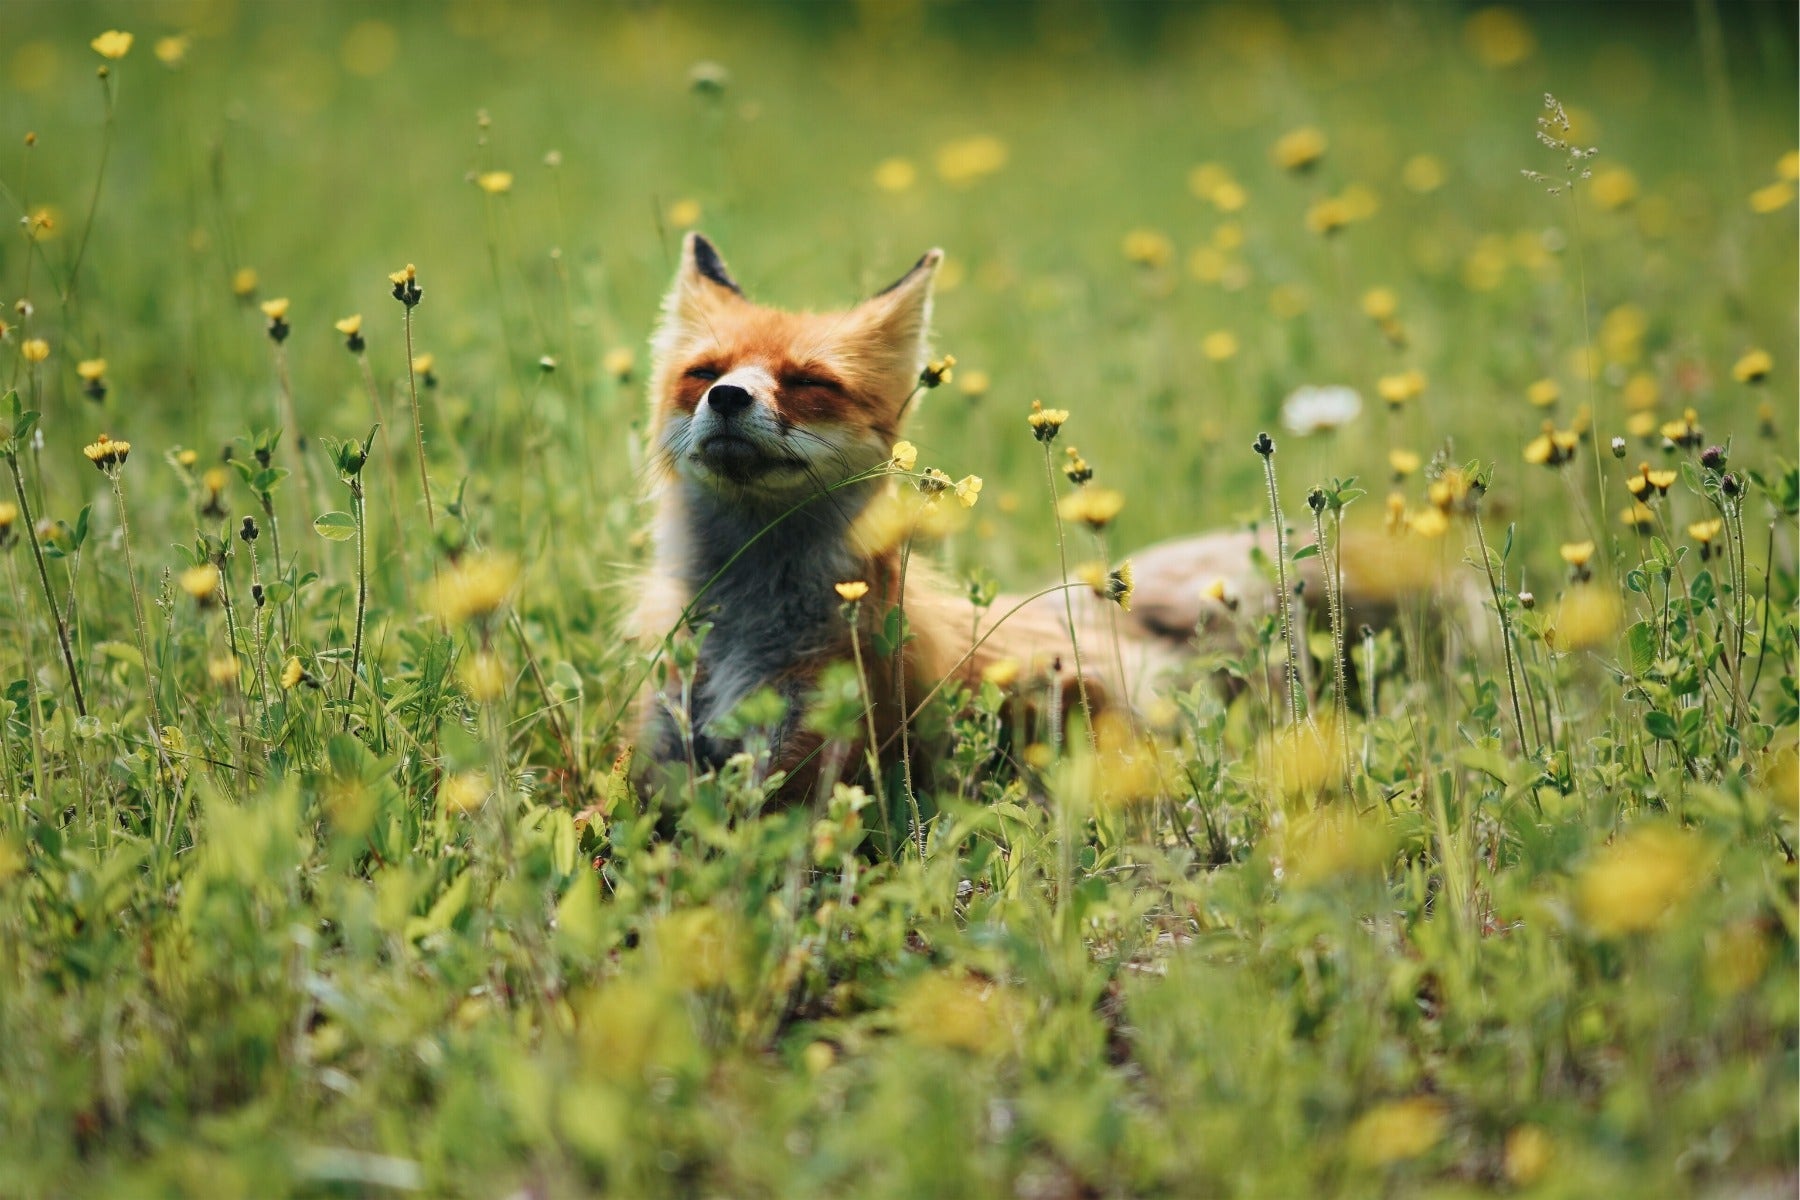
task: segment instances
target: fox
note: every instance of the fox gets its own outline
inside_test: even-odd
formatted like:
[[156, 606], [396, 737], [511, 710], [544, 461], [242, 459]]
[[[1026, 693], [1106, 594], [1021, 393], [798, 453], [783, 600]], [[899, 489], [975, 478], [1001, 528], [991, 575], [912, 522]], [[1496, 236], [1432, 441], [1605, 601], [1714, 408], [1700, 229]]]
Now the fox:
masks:
[[[652, 338], [647, 435], [651, 549], [631, 627], [644, 643], [704, 627], [690, 670], [646, 679], [637, 701], [637, 748], [651, 763], [715, 769], [747, 747], [730, 716], [747, 698], [767, 690], [779, 698], [782, 716], [764, 741], [782, 802], [802, 801], [846, 767], [892, 762], [899, 741], [927, 761], [907, 763], [929, 777], [929, 740], [898, 738], [918, 703], [948, 684], [1008, 681], [1012, 699], [1098, 714], [1142, 702], [1144, 689], [1249, 614], [1269, 611], [1277, 596], [1254, 566], [1255, 551], [1274, 552], [1272, 535], [1232, 530], [1176, 539], [1135, 555], [1130, 612], [1085, 585], [1024, 598], [1004, 594], [983, 608], [892, 538], [869, 536], [869, 515], [898, 485], [888, 465], [930, 357], [933, 282], [944, 253], [931, 248], [891, 285], [844, 310], [793, 312], [751, 301], [705, 235], [689, 232]], [[803, 717], [832, 665], [853, 662], [861, 672], [869, 716], [858, 741], [832, 746]], [[892, 656], [872, 652], [889, 611], [901, 607], [908, 637]]]

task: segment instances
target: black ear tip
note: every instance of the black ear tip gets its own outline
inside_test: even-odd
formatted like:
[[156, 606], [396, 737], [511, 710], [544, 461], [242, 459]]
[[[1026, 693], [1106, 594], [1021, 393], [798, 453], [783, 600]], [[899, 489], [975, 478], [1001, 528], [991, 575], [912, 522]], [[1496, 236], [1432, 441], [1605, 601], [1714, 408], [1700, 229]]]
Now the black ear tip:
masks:
[[939, 247], [928, 250], [902, 277], [875, 294], [877, 297], [886, 295], [899, 289], [923, 273], [927, 275], [933, 274], [944, 258], [944, 253]]
[[687, 256], [696, 271], [705, 278], [741, 296], [741, 288], [729, 272], [713, 243], [698, 231], [690, 231], [686, 237]]

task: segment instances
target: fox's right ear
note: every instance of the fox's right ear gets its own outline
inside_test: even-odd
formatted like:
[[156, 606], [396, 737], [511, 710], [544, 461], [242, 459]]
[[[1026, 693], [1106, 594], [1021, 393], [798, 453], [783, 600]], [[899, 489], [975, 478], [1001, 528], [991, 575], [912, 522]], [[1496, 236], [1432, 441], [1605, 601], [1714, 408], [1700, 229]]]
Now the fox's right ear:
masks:
[[682, 342], [690, 332], [709, 333], [712, 316], [723, 308], [744, 301], [742, 289], [731, 275], [714, 245], [702, 234], [690, 231], [683, 239], [680, 260], [675, 277], [662, 305], [663, 321], [655, 339], [658, 349], [665, 352]]

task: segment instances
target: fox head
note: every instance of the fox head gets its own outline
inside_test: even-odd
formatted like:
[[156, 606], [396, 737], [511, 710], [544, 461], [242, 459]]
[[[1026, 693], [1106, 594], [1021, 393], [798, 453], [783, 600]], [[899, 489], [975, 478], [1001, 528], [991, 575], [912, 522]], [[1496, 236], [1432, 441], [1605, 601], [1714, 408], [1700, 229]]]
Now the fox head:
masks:
[[932, 282], [943, 252], [931, 249], [897, 282], [851, 309], [827, 313], [796, 313], [763, 306], [748, 300], [709, 240], [690, 232], [653, 341], [652, 438], [660, 468], [739, 503], [792, 503], [886, 460], [926, 359]]

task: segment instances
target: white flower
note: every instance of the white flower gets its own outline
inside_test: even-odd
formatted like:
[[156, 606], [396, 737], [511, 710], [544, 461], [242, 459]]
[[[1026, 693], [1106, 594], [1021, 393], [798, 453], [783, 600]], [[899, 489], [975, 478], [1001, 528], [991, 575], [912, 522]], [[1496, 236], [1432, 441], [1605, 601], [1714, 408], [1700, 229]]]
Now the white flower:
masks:
[[1321, 387], [1307, 385], [1297, 389], [1283, 402], [1282, 422], [1291, 433], [1302, 435], [1333, 430], [1354, 420], [1362, 411], [1362, 398], [1356, 390], [1342, 385]]

